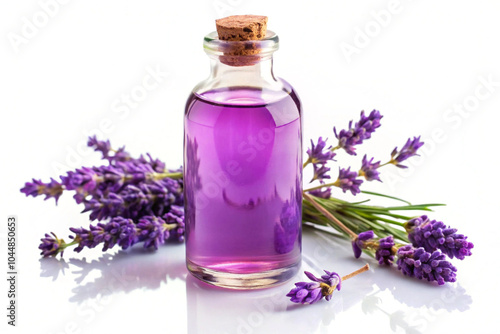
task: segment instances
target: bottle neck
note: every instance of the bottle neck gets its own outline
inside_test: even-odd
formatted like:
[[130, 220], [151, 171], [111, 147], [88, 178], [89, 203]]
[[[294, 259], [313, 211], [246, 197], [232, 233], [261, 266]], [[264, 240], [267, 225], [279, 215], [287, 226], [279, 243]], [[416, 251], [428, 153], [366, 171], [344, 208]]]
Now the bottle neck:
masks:
[[226, 87], [252, 87], [273, 89], [278, 83], [278, 82], [273, 73], [273, 60], [272, 56], [267, 56], [267, 57], [248, 65], [242, 66], [236, 66], [228, 65], [223, 57], [210, 56], [211, 68], [210, 74], [208, 80], [213, 83], [212, 89]]

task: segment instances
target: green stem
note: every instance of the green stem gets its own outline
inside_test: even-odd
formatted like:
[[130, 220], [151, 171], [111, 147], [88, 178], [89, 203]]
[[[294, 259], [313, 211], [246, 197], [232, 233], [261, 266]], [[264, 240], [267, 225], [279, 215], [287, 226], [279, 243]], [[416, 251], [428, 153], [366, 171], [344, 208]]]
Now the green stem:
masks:
[[304, 198], [310, 203], [319, 211], [323, 214], [330, 220], [339, 226], [344, 232], [350, 236], [353, 240], [357, 238], [357, 234], [355, 233], [346, 226], [332, 214], [323, 207], [310, 195], [306, 193], [303, 193]]
[[153, 173], [152, 178], [155, 180], [161, 180], [167, 178], [175, 179], [179, 179], [183, 177], [183, 173], [182, 172], [168, 173], [170, 172], [165, 172], [163, 173]]

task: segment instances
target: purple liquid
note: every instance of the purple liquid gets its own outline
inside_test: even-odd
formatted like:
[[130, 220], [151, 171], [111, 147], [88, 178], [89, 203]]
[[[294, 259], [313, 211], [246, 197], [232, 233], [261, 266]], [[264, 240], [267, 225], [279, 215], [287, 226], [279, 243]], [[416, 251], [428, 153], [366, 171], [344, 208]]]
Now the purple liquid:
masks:
[[185, 150], [186, 242], [188, 266], [206, 269], [224, 273], [248, 274], [289, 267], [297, 264], [300, 260], [301, 245], [302, 163], [300, 101], [289, 85], [289, 93], [242, 87], [209, 91], [200, 95], [192, 94], [187, 101], [185, 120]]

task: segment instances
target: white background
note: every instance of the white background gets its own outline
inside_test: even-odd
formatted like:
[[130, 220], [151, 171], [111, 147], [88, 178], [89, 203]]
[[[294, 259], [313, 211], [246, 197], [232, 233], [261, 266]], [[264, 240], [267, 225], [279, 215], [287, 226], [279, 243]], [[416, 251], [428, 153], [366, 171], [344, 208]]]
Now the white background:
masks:
[[[19, 219], [19, 325], [12, 333], [125, 333], [152, 331], [163, 333], [335, 333], [341, 331], [386, 333], [459, 331], [495, 332], [488, 324], [496, 323], [498, 298], [496, 253], [498, 242], [498, 139], [500, 96], [499, 2], [494, 0], [462, 1], [254, 1], [244, 0], [166, 1], [140, 0], [90, 1], [73, 0], [50, 7], [51, 17], [43, 13], [42, 5], [53, 0], [2, 1], [0, 8], [1, 50], [0, 73], [0, 98], [2, 163], [0, 221], [15, 213]], [[275, 72], [295, 86], [304, 104], [305, 143], [321, 135], [333, 139], [332, 126], [343, 127], [362, 110], [380, 109], [384, 116], [381, 127], [355, 158], [339, 155], [339, 164], [357, 169], [365, 152], [385, 161], [396, 144], [401, 147], [409, 136], [420, 135], [427, 143], [408, 171], [385, 169], [382, 184], [366, 184], [365, 189], [400, 196], [415, 203], [430, 202], [448, 203], [431, 216], [457, 228], [475, 244], [472, 258], [454, 262], [458, 269], [458, 283], [439, 287], [403, 277], [396, 269], [379, 268], [371, 258], [353, 259], [348, 243], [310, 232], [304, 234], [303, 269], [319, 273], [322, 268], [346, 274], [368, 261], [374, 269], [346, 283], [332, 301], [304, 307], [293, 306], [284, 296], [293, 284], [257, 292], [232, 292], [204, 288], [188, 275], [184, 266], [184, 245], [167, 245], [155, 253], [134, 249], [130, 252], [109, 251], [109, 256], [86, 250], [77, 255], [68, 250], [63, 260], [40, 260], [37, 248], [41, 236], [51, 230], [64, 237], [69, 226], [88, 226], [88, 218], [70, 197], [64, 196], [56, 208], [52, 200], [26, 198], [18, 190], [32, 177], [48, 180], [67, 169], [98, 163], [98, 157], [82, 147], [87, 135], [101, 132], [116, 146], [126, 145], [133, 154], [150, 152], [174, 168], [182, 164], [182, 120], [185, 101], [192, 87], [208, 74], [208, 59], [202, 50], [202, 36], [215, 29], [214, 19], [228, 15], [249, 13], [269, 16], [269, 28], [279, 34], [281, 43], [275, 58]], [[148, 71], [162, 71], [158, 85], [132, 104], [134, 108], [124, 108], [123, 95], [138, 92]], [[5, 310], [7, 286], [2, 278], [0, 309]], [[5, 227], [2, 228], [1, 263], [6, 263]], [[6, 318], [2, 310], [2, 328], [6, 328]]]

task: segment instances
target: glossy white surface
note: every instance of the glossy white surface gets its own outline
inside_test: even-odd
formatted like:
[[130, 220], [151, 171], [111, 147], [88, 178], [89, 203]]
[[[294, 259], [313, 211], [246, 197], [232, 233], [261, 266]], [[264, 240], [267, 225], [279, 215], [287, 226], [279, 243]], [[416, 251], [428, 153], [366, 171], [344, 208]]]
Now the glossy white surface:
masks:
[[[31, 20], [42, 9], [36, 0], [0, 3], [0, 19], [2, 60], [0, 64], [0, 133], [2, 152], [0, 262], [5, 263], [5, 219], [10, 213], [19, 217], [19, 327], [7, 327], [4, 312], [0, 327], [11, 333], [132, 333], [137, 332], [178, 333], [321, 333], [356, 332], [386, 333], [497, 332], [497, 269], [499, 186], [497, 154], [500, 99], [500, 47], [498, 43], [500, 5], [494, 1], [400, 1], [397, 13], [348, 61], [340, 49], [343, 42], [352, 44], [358, 31], [376, 22], [372, 13], [391, 8], [390, 1], [325, 2], [321, 1], [167, 1], [71, 1], [64, 5], [15, 52], [9, 39], [10, 33], [22, 34], [23, 16]], [[46, 180], [69, 168], [99, 163], [98, 157], [81, 146], [87, 134], [98, 129], [117, 146], [125, 145], [134, 154], [150, 152], [164, 160], [173, 168], [182, 164], [182, 120], [184, 104], [190, 89], [208, 73], [208, 60], [202, 50], [202, 37], [214, 28], [214, 18], [235, 13], [260, 13], [270, 16], [269, 27], [280, 35], [281, 45], [275, 59], [275, 73], [287, 79], [297, 90], [305, 106], [305, 143], [320, 135], [333, 139], [332, 126], [345, 127], [350, 119], [358, 117], [360, 110], [377, 108], [384, 114], [383, 125], [368, 143], [359, 148], [359, 157], [338, 156], [339, 165], [358, 167], [364, 152], [384, 160], [396, 145], [401, 147], [409, 136], [421, 134], [426, 142], [421, 157], [412, 160], [408, 171], [389, 169], [382, 174], [383, 183], [367, 184], [365, 189], [403, 197], [414, 203], [447, 202], [431, 216], [457, 228], [475, 244], [472, 258], [452, 262], [458, 267], [458, 282], [440, 287], [404, 277], [395, 269], [381, 268], [367, 256], [354, 260], [349, 243], [312, 230], [304, 232], [302, 269], [320, 274], [322, 268], [346, 274], [369, 262], [373, 269], [346, 282], [330, 302], [323, 301], [311, 306], [292, 305], [284, 295], [293, 285], [291, 281], [278, 288], [252, 292], [230, 291], [207, 287], [188, 275], [184, 265], [184, 245], [167, 245], [153, 253], [137, 247], [125, 252], [114, 250], [102, 255], [99, 249], [77, 254], [68, 249], [63, 259], [39, 259], [37, 245], [45, 232], [53, 231], [65, 237], [69, 226], [88, 226], [88, 219], [70, 197], [63, 196], [56, 208], [52, 200], [25, 198], [18, 189], [32, 177]], [[156, 71], [168, 73], [157, 75], [157, 86], [152, 80], [145, 96], [127, 104], [126, 98], [139, 90], [146, 77]], [[5, 309], [6, 280], [0, 280], [1, 309]], [[302, 272], [292, 281], [306, 279]], [[338, 197], [353, 199], [338, 191]]]

